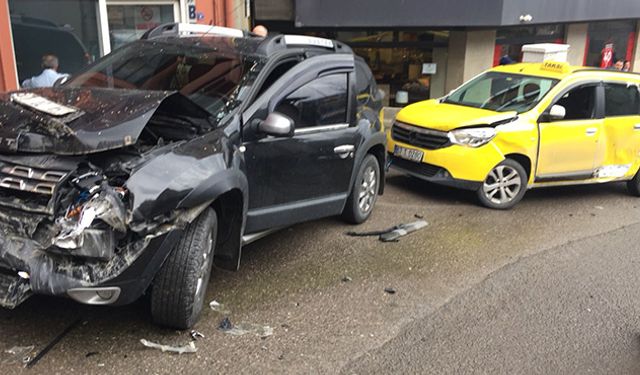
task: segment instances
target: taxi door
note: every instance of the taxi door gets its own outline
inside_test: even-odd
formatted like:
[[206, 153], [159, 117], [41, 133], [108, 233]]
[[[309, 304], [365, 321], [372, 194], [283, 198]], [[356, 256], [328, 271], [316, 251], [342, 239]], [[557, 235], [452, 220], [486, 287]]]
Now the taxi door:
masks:
[[603, 132], [596, 157], [596, 177], [607, 178], [619, 178], [627, 174], [632, 166], [638, 159], [638, 153], [640, 149], [640, 94], [637, 83], [617, 82], [604, 82], [605, 114]]
[[553, 120], [547, 115], [543, 115], [539, 127], [540, 136], [539, 145], [539, 152], [535, 182], [588, 179], [593, 175], [595, 158], [598, 147], [599, 138], [602, 132], [603, 122], [602, 86], [598, 83], [585, 83], [570, 88], [560, 95], [551, 105], [547, 111], [554, 105], [561, 105], [565, 110], [565, 118]]

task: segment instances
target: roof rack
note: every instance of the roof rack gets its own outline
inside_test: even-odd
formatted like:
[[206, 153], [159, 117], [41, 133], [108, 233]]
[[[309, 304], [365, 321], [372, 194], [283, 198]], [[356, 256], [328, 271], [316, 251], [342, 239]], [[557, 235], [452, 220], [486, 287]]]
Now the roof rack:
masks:
[[212, 35], [242, 38], [250, 35], [239, 29], [208, 25], [183, 23], [166, 23], [158, 26], [145, 32], [141, 39], [149, 39], [166, 36], [178, 36]]

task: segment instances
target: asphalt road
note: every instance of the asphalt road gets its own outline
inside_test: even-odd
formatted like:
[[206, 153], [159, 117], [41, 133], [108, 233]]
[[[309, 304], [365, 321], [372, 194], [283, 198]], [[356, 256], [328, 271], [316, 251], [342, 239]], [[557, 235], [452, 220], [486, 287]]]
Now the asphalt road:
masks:
[[[75, 319], [82, 321], [30, 370], [24, 369], [11, 354], [0, 353], [3, 371], [19, 373], [339, 373], [560, 373], [640, 373], [640, 301], [637, 290], [640, 255], [636, 248], [640, 234], [640, 199], [627, 196], [623, 184], [546, 189], [528, 192], [523, 201], [510, 212], [494, 211], [476, 206], [473, 194], [427, 184], [399, 175], [392, 175], [370, 221], [355, 228], [333, 218], [295, 226], [246, 247], [240, 272], [217, 272], [211, 282], [207, 298], [225, 304], [231, 322], [267, 325], [275, 330], [272, 336], [264, 339], [252, 334], [232, 336], [216, 329], [223, 315], [208, 309], [195, 329], [207, 336], [197, 341], [197, 354], [174, 355], [144, 348], [138, 341], [142, 338], [166, 344], [186, 344], [191, 340], [188, 333], [158, 328], [149, 323], [147, 300], [122, 308], [84, 307], [63, 299], [34, 297], [14, 311], [0, 311], [0, 350], [30, 345], [39, 351]], [[379, 229], [415, 220], [414, 214], [422, 214], [431, 225], [394, 243], [381, 243], [375, 239], [346, 237], [344, 231]], [[383, 292], [388, 286], [397, 290], [393, 295]]]

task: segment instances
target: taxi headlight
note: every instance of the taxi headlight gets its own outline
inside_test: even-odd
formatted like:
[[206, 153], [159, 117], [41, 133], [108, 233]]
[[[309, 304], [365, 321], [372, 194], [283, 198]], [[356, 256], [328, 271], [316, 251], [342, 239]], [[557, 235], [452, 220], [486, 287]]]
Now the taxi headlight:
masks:
[[471, 128], [455, 130], [449, 132], [448, 137], [453, 144], [461, 145], [471, 147], [479, 147], [484, 145], [491, 141], [496, 136], [496, 132], [495, 128], [489, 127], [483, 127], [481, 128]]

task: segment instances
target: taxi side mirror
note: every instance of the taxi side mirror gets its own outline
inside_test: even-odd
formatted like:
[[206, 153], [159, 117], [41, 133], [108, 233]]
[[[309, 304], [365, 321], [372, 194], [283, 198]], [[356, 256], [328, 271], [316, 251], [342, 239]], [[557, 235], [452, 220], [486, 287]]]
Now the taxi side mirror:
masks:
[[549, 111], [548, 118], [551, 121], [558, 121], [564, 119], [566, 115], [566, 108], [561, 105], [556, 104], [551, 107]]

